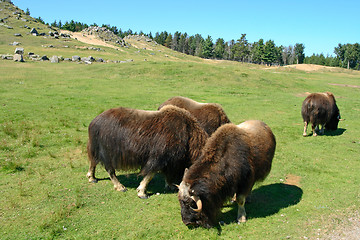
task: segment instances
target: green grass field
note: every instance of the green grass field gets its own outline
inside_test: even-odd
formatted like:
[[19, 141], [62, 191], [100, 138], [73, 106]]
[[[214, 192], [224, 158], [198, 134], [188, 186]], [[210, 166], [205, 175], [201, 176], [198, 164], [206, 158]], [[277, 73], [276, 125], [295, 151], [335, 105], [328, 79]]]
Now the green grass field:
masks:
[[[0, 60], [0, 234], [0, 239], [302, 239], [326, 239], [333, 230], [350, 224], [348, 218], [358, 214], [360, 206], [360, 158], [360, 129], [358, 125], [360, 116], [360, 72], [340, 69], [328, 69], [311, 72], [301, 71], [289, 68], [269, 68], [262, 66], [222, 61], [205, 61], [163, 49], [161, 53], [173, 57], [165, 57], [160, 54], [151, 55], [145, 51], [139, 53], [132, 47], [124, 51], [117, 51], [103, 47], [106, 51], [99, 53], [113, 59], [133, 58], [133, 62], [122, 64], [107, 63], [90, 65], [62, 62], [58, 64], [28, 61], [21, 63], [5, 60]], [[103, 167], [98, 166], [97, 177], [104, 179], [95, 185], [87, 182], [86, 174], [88, 169], [86, 147], [88, 125], [95, 116], [107, 109], [120, 106], [154, 111], [164, 100], [177, 95], [186, 96], [200, 102], [216, 102], [222, 105], [232, 122], [238, 124], [249, 119], [258, 119], [264, 121], [272, 128], [277, 140], [277, 147], [271, 172], [266, 180], [254, 187], [251, 201], [245, 205], [248, 217], [247, 223], [239, 225], [235, 223], [237, 206], [229, 203], [222, 208], [221, 228], [205, 229], [188, 229], [182, 222], [176, 192], [164, 192], [162, 176], [157, 175], [150, 184], [148, 190], [152, 196], [145, 200], [137, 198], [136, 189], [141, 179], [136, 172], [117, 172], [119, 180], [130, 190], [126, 192], [116, 192]], [[303, 126], [300, 109], [307, 92], [318, 92], [329, 91], [334, 92], [343, 120], [339, 124], [339, 130], [316, 137], [302, 137]], [[0, 26], [0, 53], [14, 52], [15, 47], [7, 45], [14, 37]], [[52, 54], [90, 56], [89, 52], [55, 47]], [[40, 52], [36, 37], [24, 35], [22, 47]], [[56, 43], [61, 40], [45, 39], [46, 43]], [[69, 46], [82, 44], [71, 39]], [[10, 19], [8, 24], [18, 24]]]

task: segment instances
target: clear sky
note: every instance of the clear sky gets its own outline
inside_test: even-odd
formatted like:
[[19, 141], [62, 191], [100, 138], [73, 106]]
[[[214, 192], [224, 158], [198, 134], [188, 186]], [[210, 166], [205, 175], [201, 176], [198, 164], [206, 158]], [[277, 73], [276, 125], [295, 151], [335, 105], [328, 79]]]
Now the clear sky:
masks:
[[319, 53], [334, 55], [334, 48], [341, 44], [360, 42], [360, 0], [276, 0], [272, 1], [266, 0], [182, 0], [178, 1], [172, 0], [151, 1], [147, 0], [104, 0], [100, 1], [90, 0], [11, 0], [14, 4], [24, 10], [29, 9], [32, 17], [41, 17], [45, 22], [50, 23], [61, 20], [62, 24], [72, 20], [90, 25], [94, 23], [99, 25], [108, 24], [124, 31], [130, 29], [134, 32], [154, 33], [165, 31], [172, 34], [178, 31], [190, 35], [201, 34], [204, 39], [210, 34], [215, 44], [216, 39], [222, 38], [226, 41], [238, 40], [244, 32], [249, 42], [255, 42], [262, 38], [264, 41], [273, 40], [277, 46], [287, 46], [301, 43], [305, 45], [305, 52], [306, 56]]

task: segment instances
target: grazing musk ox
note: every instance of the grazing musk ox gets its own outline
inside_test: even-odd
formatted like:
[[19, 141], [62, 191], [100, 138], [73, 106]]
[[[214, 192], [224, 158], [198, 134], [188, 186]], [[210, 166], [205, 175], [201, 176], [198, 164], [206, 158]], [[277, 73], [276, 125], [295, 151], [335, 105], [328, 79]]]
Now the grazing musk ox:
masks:
[[271, 130], [265, 123], [255, 120], [249, 120], [237, 126], [233, 124], [226, 124], [220, 127], [207, 141], [200, 157], [190, 168], [186, 170], [179, 188], [178, 198], [180, 203], [182, 220], [187, 226], [201, 226], [209, 228], [215, 225], [217, 217], [224, 202], [236, 194], [236, 201], [238, 204], [238, 214], [237, 219], [238, 223], [246, 221], [246, 214], [244, 206], [246, 197], [250, 193], [255, 182], [265, 179], [270, 171], [276, 145], [275, 138]]
[[340, 113], [338, 108], [336, 104], [335, 98], [333, 94], [329, 92], [323, 93], [313, 93], [307, 96], [303, 102], [301, 112], [304, 123], [304, 129], [303, 136], [307, 136], [306, 130], [309, 122], [312, 124], [312, 128], [313, 136], [317, 136], [316, 129], [322, 124], [320, 133], [323, 134], [324, 132], [324, 126], [328, 130], [336, 130], [338, 126], [338, 123], [340, 119]]
[[174, 106], [167, 106], [158, 111], [149, 111], [130, 109], [121, 107], [108, 110], [97, 116], [90, 124], [88, 129], [89, 137], [87, 149], [89, 162], [89, 169], [87, 176], [90, 182], [97, 182], [95, 175], [95, 169], [98, 163], [103, 164], [110, 177], [115, 189], [119, 191], [126, 191], [126, 189], [118, 180], [115, 174], [116, 169], [127, 170], [141, 168], [140, 175], [145, 176], [137, 189], [139, 198], [147, 198], [146, 187], [156, 173], [159, 172], [164, 174], [167, 184], [179, 183], [181, 181], [185, 168], [190, 166], [194, 160], [200, 156], [201, 150], [207, 138], [207, 134], [200, 126], [194, 117], [187, 111]]
[[213, 103], [200, 103], [188, 98], [180, 96], [176, 96], [169, 99], [160, 105], [158, 110], [167, 105], [174, 105], [181, 108], [185, 109], [191, 113], [195, 117], [206, 132], [210, 135], [215, 132], [217, 128], [226, 123], [230, 123], [230, 121], [223, 109], [219, 104]]

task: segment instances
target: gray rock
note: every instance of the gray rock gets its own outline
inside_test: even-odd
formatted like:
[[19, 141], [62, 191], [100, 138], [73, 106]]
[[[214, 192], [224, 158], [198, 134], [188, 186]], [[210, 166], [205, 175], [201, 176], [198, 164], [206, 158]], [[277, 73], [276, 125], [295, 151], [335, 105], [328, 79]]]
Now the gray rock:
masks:
[[21, 54], [14, 54], [13, 59], [15, 62], [24, 62], [23, 55]]
[[2, 55], [2, 59], [5, 60], [13, 60], [13, 55], [5, 54], [7, 55]]
[[44, 61], [49, 61], [49, 58], [45, 55], [41, 57], [41, 60]]
[[24, 53], [24, 48], [16, 48], [14, 53], [17, 54], [23, 55]]
[[86, 62], [84, 61], [95, 62], [95, 59], [91, 56], [87, 57], [84, 57], [83, 56], [82, 61]]
[[34, 28], [32, 28], [30, 32], [30, 34], [34, 34], [38, 35], [39, 34], [37, 30]]
[[15, 33], [14, 36], [19, 37], [23, 36], [19, 33]]
[[81, 58], [79, 56], [75, 55], [76, 56], [72, 56], [72, 61], [77, 61], [77, 62], [81, 60]]
[[50, 58], [50, 62], [53, 63], [59, 63], [59, 59], [58, 56], [53, 56]]
[[9, 45], [16, 46], [20, 45], [22, 43], [16, 42], [12, 42], [14, 43], [10, 43]]

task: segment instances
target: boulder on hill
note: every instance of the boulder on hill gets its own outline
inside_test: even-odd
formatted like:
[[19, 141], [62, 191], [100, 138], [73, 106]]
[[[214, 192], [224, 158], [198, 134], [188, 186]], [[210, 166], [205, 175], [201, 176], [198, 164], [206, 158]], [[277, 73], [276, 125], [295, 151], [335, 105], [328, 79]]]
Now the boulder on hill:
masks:
[[24, 48], [16, 48], [14, 53], [17, 54], [23, 55], [24, 53]]
[[39, 34], [37, 30], [34, 28], [32, 28], [30, 32], [30, 34], [36, 35], [37, 36]]
[[59, 57], [57, 56], [53, 56], [50, 58], [50, 62], [53, 63], [59, 63]]
[[72, 56], [72, 61], [74, 62], [78, 62], [82, 59], [78, 56]]
[[14, 54], [13, 59], [15, 62], [24, 62], [23, 55], [21, 54]]

